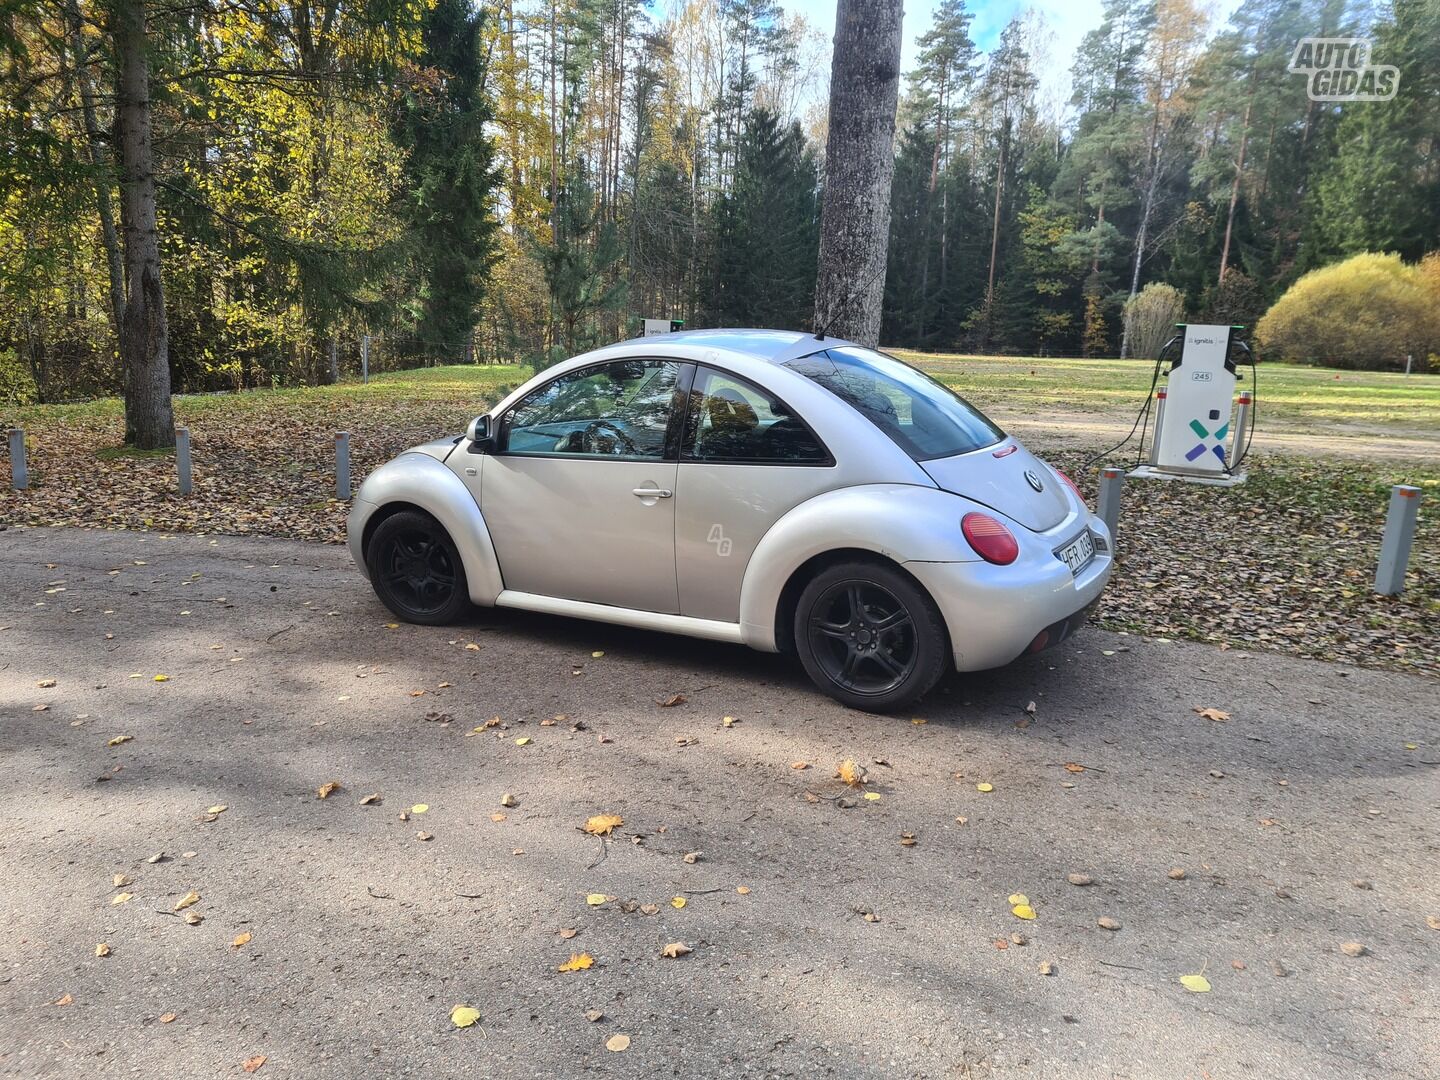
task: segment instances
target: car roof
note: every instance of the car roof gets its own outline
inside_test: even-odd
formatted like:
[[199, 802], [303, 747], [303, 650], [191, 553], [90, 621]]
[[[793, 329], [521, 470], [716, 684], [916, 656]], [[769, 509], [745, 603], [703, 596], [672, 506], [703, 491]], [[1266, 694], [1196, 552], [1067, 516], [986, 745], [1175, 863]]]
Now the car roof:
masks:
[[701, 347], [730, 350], [778, 364], [828, 348], [854, 344], [843, 339], [798, 331], [750, 328], [720, 328], [682, 331], [650, 336], [639, 340], [656, 343], [671, 342]]

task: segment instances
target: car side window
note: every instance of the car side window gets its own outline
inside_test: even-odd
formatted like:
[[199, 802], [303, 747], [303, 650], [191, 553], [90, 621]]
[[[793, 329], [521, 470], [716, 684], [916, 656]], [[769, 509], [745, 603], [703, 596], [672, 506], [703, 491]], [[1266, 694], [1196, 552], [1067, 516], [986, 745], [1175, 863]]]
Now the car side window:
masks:
[[744, 379], [704, 366], [698, 369], [687, 403], [686, 426], [682, 444], [682, 459], [687, 461], [742, 464], [829, 465], [831, 457], [810, 428], [779, 399]]
[[676, 362], [629, 358], [569, 372], [530, 393], [507, 412], [503, 422], [505, 453], [546, 456], [662, 459], [681, 365]]

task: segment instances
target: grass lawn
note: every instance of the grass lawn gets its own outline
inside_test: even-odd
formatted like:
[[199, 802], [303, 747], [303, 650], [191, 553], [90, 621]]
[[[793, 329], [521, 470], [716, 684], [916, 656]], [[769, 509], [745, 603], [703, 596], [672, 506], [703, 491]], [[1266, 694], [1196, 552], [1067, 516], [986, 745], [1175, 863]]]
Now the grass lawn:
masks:
[[[1276, 363], [1258, 365], [1259, 396], [1266, 429], [1322, 434], [1329, 432], [1388, 434], [1440, 440], [1440, 376], [1345, 371]], [[1001, 419], [1043, 408], [1127, 419], [1133, 418], [1151, 384], [1153, 363], [1137, 361], [968, 356], [956, 354], [928, 354], [897, 350], [896, 354], [954, 388]], [[1245, 388], [1251, 385], [1251, 369], [1241, 368]]]
[[[1403, 438], [1438, 451], [1409, 460], [1270, 455], [1255, 460], [1248, 485], [1227, 491], [1179, 483], [1133, 482], [1126, 487], [1117, 578], [1103, 599], [1100, 620], [1114, 627], [1440, 674], [1440, 517], [1433, 508], [1440, 495], [1440, 377], [1356, 374], [1274, 365], [1261, 368], [1262, 431], [1277, 423], [1325, 436], [1324, 445]], [[342, 540], [347, 505], [333, 498], [333, 434], [350, 431], [354, 481], [410, 445], [462, 431], [468, 420], [530, 374], [527, 367], [454, 366], [378, 375], [365, 385], [177, 397], [176, 418], [191, 430], [195, 488], [188, 498], [178, 496], [172, 453], [144, 454], [121, 450], [122, 410], [119, 400], [14, 409], [3, 419], [26, 427], [32, 489], [0, 492], [0, 524], [58, 525], [274, 535], [331, 542]], [[1093, 499], [1095, 470], [1081, 470], [1089, 452], [1123, 435], [1149, 384], [1149, 365], [1127, 362], [906, 355], [1007, 423], [1021, 426], [1027, 443], [1070, 472]], [[1426, 498], [1405, 595], [1379, 598], [1369, 590], [1391, 483], [1424, 485]]]

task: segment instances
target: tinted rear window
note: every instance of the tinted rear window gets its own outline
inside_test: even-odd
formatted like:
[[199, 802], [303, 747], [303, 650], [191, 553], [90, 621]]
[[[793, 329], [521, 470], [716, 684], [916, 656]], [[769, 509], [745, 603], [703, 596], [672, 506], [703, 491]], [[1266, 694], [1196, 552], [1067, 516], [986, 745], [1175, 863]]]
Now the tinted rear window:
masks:
[[874, 350], [853, 346], [843, 346], [821, 351], [787, 362], [786, 366], [815, 381], [855, 408], [917, 461], [954, 456], [995, 444], [1005, 436], [1001, 429], [955, 392], [914, 368]]

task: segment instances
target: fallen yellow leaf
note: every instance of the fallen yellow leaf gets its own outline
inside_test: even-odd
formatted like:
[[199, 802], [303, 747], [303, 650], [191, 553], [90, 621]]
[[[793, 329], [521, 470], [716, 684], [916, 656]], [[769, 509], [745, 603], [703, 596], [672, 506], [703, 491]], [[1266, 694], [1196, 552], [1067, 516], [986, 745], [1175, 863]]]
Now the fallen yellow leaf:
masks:
[[1201, 717], [1216, 722], [1228, 722], [1231, 718], [1231, 714], [1225, 711], [1212, 707], [1194, 707], [1193, 711]]
[[678, 909], [684, 908], [687, 903], [687, 899], [682, 896], [675, 896], [670, 902], [672, 907]]
[[882, 797], [879, 793], [873, 792], [865, 792], [863, 797], [868, 801], [880, 801]]
[[592, 658], [601, 658], [605, 655], [604, 651], [596, 650], [591, 653]]
[[1034, 920], [1036, 917], [1036, 911], [1028, 904], [1017, 904], [1012, 907], [1012, 914], [1023, 920]]
[[986, 793], [992, 792], [994, 789], [993, 785], [987, 782], [981, 782], [976, 785], [977, 792]]
[[242, 1062], [242, 1069], [247, 1073], [253, 1073], [259, 1070], [265, 1063], [267, 1059], [266, 1055], [255, 1055]]
[[420, 803], [421, 804], [416, 804], [411, 807], [411, 812], [415, 814], [423, 814], [428, 812], [429, 808], [428, 804]]
[[170, 680], [170, 676], [163, 674], [158, 674], [154, 676], [154, 682], [165, 682]]
[[587, 953], [572, 954], [568, 961], [558, 966], [556, 970], [562, 973], [566, 973], [590, 969], [594, 963], [593, 957]]
[[244, 932], [233, 939], [231, 944], [233, 948], [240, 948], [252, 940], [252, 934], [249, 932]]
[[742, 885], [741, 886], [737, 886], [736, 891], [738, 895], [748, 895], [751, 891], [750, 887]]
[[111, 947], [106, 943], [103, 942], [96, 945], [95, 950], [95, 957], [108, 957], [111, 953]]
[[615, 828], [624, 824], [622, 816], [613, 814], [601, 814], [589, 817], [582, 830], [586, 833], [599, 836], [609, 835]]
[[126, 892], [122, 892], [113, 897], [111, 901], [112, 906], [125, 903], [133, 899], [133, 894]]
[[1023, 904], [1029, 904], [1028, 897], [1023, 894], [1011, 894], [1008, 898], [1008, 902], [1012, 905]]
[[519, 737], [514, 740], [517, 746], [525, 746], [531, 743], [531, 737]]
[[853, 787], [860, 787], [867, 782], [867, 774], [864, 768], [856, 764], [853, 760], [847, 759], [838, 765], [836, 775], [846, 784]]
[[622, 1052], [628, 1049], [631, 1043], [630, 1037], [625, 1034], [617, 1034], [612, 1036], [606, 1041], [605, 1045], [608, 1050], [612, 1052]]
[[694, 950], [685, 943], [676, 941], [665, 945], [662, 950], [662, 956], [666, 958], [677, 958], [690, 953]]
[[592, 893], [587, 895], [586, 901], [589, 906], [599, 906], [605, 904], [609, 898], [604, 894], [596, 893]]
[[916, 717], [911, 719], [911, 723], [914, 725], [919, 726], [928, 724], [928, 719]]
[[337, 780], [331, 780], [321, 785], [317, 790], [317, 798], [324, 800], [342, 789], [341, 783]]
[[194, 891], [190, 891], [175, 904], [173, 910], [178, 912], [195, 904], [200, 900], [200, 895]]
[[465, 1028], [473, 1025], [482, 1018], [479, 1010], [467, 1005], [456, 1005], [451, 1011], [450, 1018], [454, 1026], [458, 1028]]
[[1087, 770], [1084, 765], [1074, 762], [1068, 762], [1063, 765], [1066, 771], [1076, 774], [1082, 773]]
[[110, 739], [106, 745], [113, 747], [121, 745], [127, 742], [132, 741], [134, 737], [130, 735], [119, 735]]
[[163, 1024], [168, 1024], [173, 1022], [179, 1017], [174, 1013], [165, 1013], [158, 1017], [159, 1022]]
[[1179, 980], [1182, 986], [1191, 992], [1204, 993], [1211, 991], [1211, 984], [1203, 975], [1197, 974], [1182, 975]]

